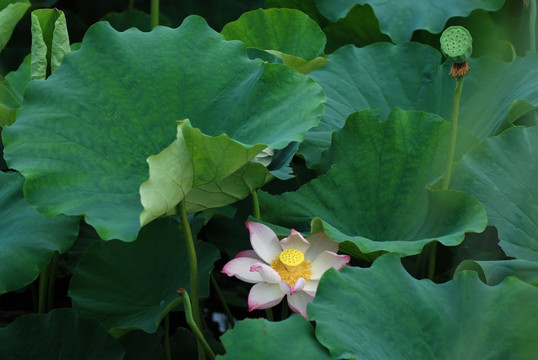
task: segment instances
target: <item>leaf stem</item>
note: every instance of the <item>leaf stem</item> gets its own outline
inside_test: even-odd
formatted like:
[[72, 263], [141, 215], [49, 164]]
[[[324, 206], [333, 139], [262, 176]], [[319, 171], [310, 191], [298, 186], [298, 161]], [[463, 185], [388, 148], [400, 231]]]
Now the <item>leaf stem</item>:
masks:
[[288, 317], [289, 313], [289, 306], [287, 301], [285, 297], [282, 302], [281, 316], [281, 320], [285, 320]]
[[151, 23], [151, 27], [152, 29], [159, 25], [159, 0], [151, 0], [150, 18]]
[[436, 254], [437, 242], [435, 241], [431, 243], [430, 243], [428, 247], [429, 256], [428, 257], [428, 278], [433, 281], [434, 280], [435, 272], [436, 258]]
[[529, 35], [530, 47], [530, 51], [535, 52], [536, 52], [536, 25], [537, 9], [537, 5], [536, 0], [530, 0], [529, 19]]
[[50, 274], [50, 262], [42, 271], [40, 275], [39, 281], [39, 285], [38, 308], [38, 314], [46, 314], [47, 302], [48, 296], [47, 296], [49, 276]]
[[266, 310], [265, 308], [266, 315], [266, 319], [270, 321], [273, 321], [274, 319], [273, 315], [272, 308], [267, 308]]
[[[183, 199], [178, 206], [178, 212], [180, 216], [186, 244], [189, 261], [190, 283], [190, 288], [192, 299], [192, 309], [194, 321], [198, 327], [201, 327], [201, 320], [199, 300], [198, 277], [198, 272], [197, 257], [192, 233], [187, 214], [185, 201]], [[203, 356], [203, 352], [199, 351], [199, 359]], [[200, 351], [201, 344], [199, 342], [198, 345]]]
[[251, 192], [252, 203], [253, 207], [253, 215], [256, 219], [261, 220], [261, 215], [259, 206], [259, 202], [256, 190], [255, 190]]
[[235, 322], [230, 310], [226, 302], [223, 294], [213, 274], [211, 272], [210, 277], [211, 283], [213, 286], [222, 305], [228, 320], [232, 327], [236, 326], [235, 325]]
[[164, 320], [164, 347], [166, 360], [171, 360], [170, 341], [170, 324], [169, 313], [167, 313]]
[[445, 171], [445, 176], [443, 180], [441, 189], [444, 190], [448, 189], [450, 181], [453, 164], [456, 145], [458, 120], [460, 100], [462, 92], [463, 84], [463, 77], [458, 77], [455, 90], [452, 111], [451, 124], [449, 146], [446, 166]]
[[[457, 79], [453, 102], [450, 133], [449, 146], [445, 171], [445, 175], [443, 179], [441, 189], [446, 191], [449, 187], [453, 165], [456, 146], [458, 122], [459, 108], [463, 85], [463, 76], [457, 77]], [[433, 280], [435, 275], [437, 242], [432, 242], [425, 247], [424, 252], [428, 260], [428, 267], [427, 272], [429, 280]]]
[[48, 266], [50, 267], [49, 272], [49, 276], [47, 293], [47, 297], [46, 312], [50, 311], [52, 309], [54, 302], [54, 296], [56, 276], [60, 255], [58, 251], [55, 251], [52, 257], [51, 261]]
[[178, 292], [183, 298], [186, 320], [189, 326], [196, 336], [199, 343], [203, 344], [203, 348], [211, 359], [215, 359], [216, 356], [204, 337], [199, 327], [193, 317], [193, 313], [188, 293], [185, 289], [179, 289]]
[[44, 314], [51, 310], [54, 300], [54, 290], [56, 271], [59, 258], [59, 254], [58, 251], [55, 251], [52, 256], [49, 262], [42, 271], [40, 275], [39, 281], [38, 302], [38, 314]]

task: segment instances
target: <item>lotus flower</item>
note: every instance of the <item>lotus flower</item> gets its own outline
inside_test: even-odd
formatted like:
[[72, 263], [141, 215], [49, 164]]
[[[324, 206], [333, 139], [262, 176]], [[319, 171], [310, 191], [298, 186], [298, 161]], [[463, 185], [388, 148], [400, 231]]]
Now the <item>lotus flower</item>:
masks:
[[305, 238], [298, 232], [292, 229], [289, 236], [279, 241], [277, 235], [268, 227], [260, 223], [252, 222], [247, 222], [246, 225], [250, 232], [250, 239], [253, 250], [242, 251], [222, 268], [222, 272], [230, 276], [234, 276], [245, 282], [256, 284], [250, 290], [248, 298], [249, 311], [269, 308], [279, 304], [285, 295], [289, 305], [292, 310], [308, 319], [306, 312], [307, 304], [313, 301], [320, 279], [324, 272], [331, 268], [339, 270], [350, 261], [349, 256], [336, 254], [339, 244], [333, 241], [323, 232], [318, 232]]

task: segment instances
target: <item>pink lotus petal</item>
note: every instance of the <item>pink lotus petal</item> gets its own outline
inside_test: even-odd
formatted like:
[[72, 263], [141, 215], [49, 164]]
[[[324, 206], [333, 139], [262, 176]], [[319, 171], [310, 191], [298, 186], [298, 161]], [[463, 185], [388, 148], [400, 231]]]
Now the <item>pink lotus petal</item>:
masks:
[[281, 281], [279, 284], [282, 291], [283, 292], [287, 295], [290, 295], [291, 293], [291, 288], [289, 284], [285, 281]]
[[300, 277], [296, 282], [294, 286], [291, 290], [290, 295], [292, 295], [297, 292], [302, 291], [304, 287], [306, 282], [304, 278]]
[[306, 293], [301, 291], [296, 293], [292, 295], [288, 295], [287, 298], [288, 303], [291, 309], [295, 312], [306, 318], [308, 321], [308, 317], [306, 311], [308, 303], [312, 302], [314, 298]]
[[221, 272], [231, 277], [234, 276], [243, 281], [250, 283], [255, 283], [262, 282], [263, 280], [259, 272], [251, 272], [250, 269], [252, 265], [256, 264], [259, 260], [247, 257], [239, 257], [231, 260], [224, 266]]
[[317, 291], [317, 288], [319, 284], [319, 280], [308, 280], [305, 285], [303, 289], [303, 291], [312, 296], [315, 296]]
[[280, 275], [271, 267], [266, 264], [258, 262], [257, 262], [250, 267], [250, 271], [253, 272], [258, 272], [263, 280], [264, 281], [270, 283], [279, 283], [281, 280]]
[[253, 258], [259, 260], [257, 261], [261, 261], [261, 260], [254, 250], [244, 250], [235, 255], [235, 257], [233, 258], [246, 257]]
[[319, 254], [325, 251], [330, 251], [336, 253], [339, 247], [339, 243], [332, 240], [323, 232], [320, 232], [309, 235], [307, 238], [311, 245], [306, 254], [305, 255], [308, 259], [312, 260], [317, 258]]
[[249, 312], [258, 309], [264, 309], [272, 307], [278, 304], [282, 299], [285, 295], [280, 288], [279, 284], [271, 284], [263, 282], [254, 285], [251, 289], [249, 293], [248, 300]]
[[246, 226], [249, 228], [251, 245], [258, 256], [264, 261], [269, 264], [279, 255], [282, 250], [277, 236], [270, 228], [263, 224], [254, 222], [246, 222]]
[[283, 239], [279, 242], [283, 250], [289, 249], [296, 249], [304, 253], [306, 253], [310, 246], [310, 244], [300, 233], [293, 229], [292, 228], [290, 235], [286, 238]]
[[280, 283], [280, 287], [283, 292], [287, 295], [292, 295], [297, 292], [302, 291], [304, 287], [306, 282], [304, 278], [299, 278], [296, 282], [293, 288], [286, 282], [285, 281], [281, 281]]
[[350, 261], [350, 257], [347, 255], [339, 255], [333, 252], [327, 251], [323, 251], [312, 263], [312, 273], [311, 280], [319, 280], [325, 271], [332, 267], [338, 270], [339, 270]]

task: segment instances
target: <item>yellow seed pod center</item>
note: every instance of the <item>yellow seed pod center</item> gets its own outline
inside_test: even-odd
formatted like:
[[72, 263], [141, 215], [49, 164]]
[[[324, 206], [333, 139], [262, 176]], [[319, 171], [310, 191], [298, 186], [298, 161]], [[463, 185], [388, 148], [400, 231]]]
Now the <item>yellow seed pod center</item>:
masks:
[[304, 261], [305, 257], [303, 253], [299, 250], [295, 249], [287, 249], [283, 251], [282, 251], [279, 256], [279, 260], [287, 267], [289, 268], [293, 268], [299, 265]]
[[286, 282], [289, 286], [293, 288], [299, 278], [303, 278], [308, 281], [312, 275], [312, 266], [310, 261], [306, 259], [304, 253], [296, 249], [286, 249], [279, 254], [271, 263], [271, 267], [279, 274], [282, 280]]

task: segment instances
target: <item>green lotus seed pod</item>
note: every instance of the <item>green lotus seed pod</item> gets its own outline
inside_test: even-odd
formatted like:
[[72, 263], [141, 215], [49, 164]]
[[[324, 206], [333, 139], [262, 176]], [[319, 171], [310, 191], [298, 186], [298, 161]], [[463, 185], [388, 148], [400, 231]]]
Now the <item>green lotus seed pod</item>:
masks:
[[451, 26], [443, 32], [440, 39], [441, 49], [443, 53], [447, 58], [455, 63], [463, 63], [471, 56], [472, 50], [472, 38], [468, 30], [460, 26]]

